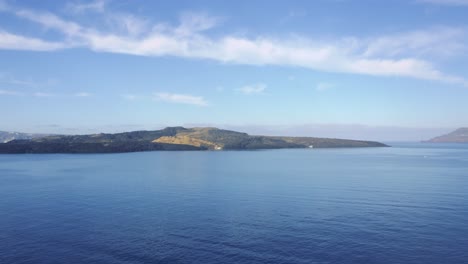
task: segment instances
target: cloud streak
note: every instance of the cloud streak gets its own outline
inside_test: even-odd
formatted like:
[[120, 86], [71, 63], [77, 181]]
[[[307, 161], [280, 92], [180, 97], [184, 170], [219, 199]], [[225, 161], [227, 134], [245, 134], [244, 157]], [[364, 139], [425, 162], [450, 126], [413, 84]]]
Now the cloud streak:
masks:
[[63, 43], [59, 42], [51, 42], [31, 37], [27, 37], [10, 33], [0, 29], [0, 49], [11, 50], [18, 50], [41, 51], [51, 51], [65, 48], [67, 46]]
[[305, 68], [318, 71], [358, 74], [378, 76], [398, 76], [460, 84], [468, 86], [468, 82], [464, 78], [444, 73], [427, 60], [421, 59], [424, 55], [438, 53], [450, 55], [464, 49], [464, 31], [460, 29], [439, 28], [396, 35], [384, 36], [368, 39], [351, 37], [327, 41], [317, 40], [299, 36], [290, 36], [278, 38], [266, 36], [248, 37], [236, 35], [226, 35], [213, 38], [208, 31], [219, 24], [219, 19], [204, 15], [188, 13], [182, 15], [179, 25], [174, 26], [162, 23], [149, 25], [147, 21], [128, 14], [118, 14], [106, 11], [102, 17], [111, 18], [117, 15], [123, 16], [127, 20], [111, 19], [114, 23], [123, 23], [110, 30], [106, 30], [82, 26], [77, 22], [65, 20], [55, 14], [25, 9], [10, 9], [10, 11], [19, 17], [40, 25], [47, 29], [57, 31], [63, 35], [62, 41], [54, 42], [0, 31], [0, 48], [42, 51], [49, 51], [76, 47], [87, 48], [93, 51], [157, 57], [162, 56], [172, 56], [190, 59], [206, 59], [228, 64], [257, 65], [255, 66], [268, 65]]
[[196, 96], [185, 94], [167, 93], [163, 92], [165, 93], [155, 93], [154, 96], [154, 100], [159, 101], [167, 102], [169, 103], [186, 104], [200, 106], [207, 106], [208, 104], [206, 100], [201, 96]]
[[428, 30], [422, 30], [402, 33], [378, 37], [369, 41], [365, 48], [363, 55], [367, 57], [373, 57], [377, 56], [390, 58], [397, 56], [437, 56], [442, 56], [447, 57], [460, 55], [467, 50], [465, 42], [467, 36], [466, 31], [460, 28], [440, 27], [435, 27]]
[[266, 90], [267, 86], [268, 85], [261, 83], [257, 83], [259, 84], [247, 85], [240, 88], [236, 89], [237, 91], [242, 93], [246, 95], [259, 94], [263, 93]]
[[328, 90], [334, 87], [334, 85], [330, 83], [323, 82], [319, 82], [321, 83], [318, 83], [315, 89], [320, 92], [323, 91]]
[[36, 92], [32, 94], [33, 96], [38, 97], [53, 97], [57, 95], [55, 94], [45, 92]]
[[91, 93], [83, 92], [78, 92], [80, 93], [76, 93], [72, 96], [79, 97], [89, 97], [93, 95]]
[[80, 13], [88, 11], [101, 12], [103, 12], [108, 1], [106, 0], [95, 0], [97, 1], [92, 1], [88, 3], [68, 3], [66, 8], [75, 13]]
[[6, 90], [0, 89], [0, 95], [22, 95], [19, 92], [10, 90]]
[[69, 96], [78, 97], [88, 97], [92, 96], [92, 94], [83, 92], [79, 93], [71, 94], [59, 94], [47, 92], [38, 91], [36, 92], [22, 92], [14, 90], [12, 90], [0, 89], [0, 96], [14, 96], [29, 97], [44, 98]]
[[35, 88], [39, 87], [52, 86], [57, 84], [58, 80], [54, 79], [50, 79], [43, 81], [37, 81], [29, 78], [23, 79], [25, 78], [18, 78], [11, 74], [7, 72], [4, 73], [0, 72], [0, 84], [4, 84], [16, 86], [28, 87]]

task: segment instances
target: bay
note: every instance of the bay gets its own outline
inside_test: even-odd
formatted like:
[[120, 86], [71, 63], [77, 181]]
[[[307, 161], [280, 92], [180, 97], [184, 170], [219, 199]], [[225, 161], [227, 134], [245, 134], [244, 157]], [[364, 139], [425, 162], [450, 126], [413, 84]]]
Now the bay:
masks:
[[154, 152], [117, 154], [59, 155], [0, 155], [0, 263], [465, 263], [468, 257], [468, 145], [405, 143], [393, 143], [391, 148], [264, 150], [260, 151]]

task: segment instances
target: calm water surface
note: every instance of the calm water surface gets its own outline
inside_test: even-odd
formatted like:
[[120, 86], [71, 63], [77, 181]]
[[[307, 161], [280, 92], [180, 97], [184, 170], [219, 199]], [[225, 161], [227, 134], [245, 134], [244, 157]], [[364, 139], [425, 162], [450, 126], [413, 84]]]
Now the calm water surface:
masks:
[[0, 263], [285, 263], [468, 263], [468, 145], [396, 144], [393, 148], [200, 152], [157, 152], [97, 155], [0, 155]]

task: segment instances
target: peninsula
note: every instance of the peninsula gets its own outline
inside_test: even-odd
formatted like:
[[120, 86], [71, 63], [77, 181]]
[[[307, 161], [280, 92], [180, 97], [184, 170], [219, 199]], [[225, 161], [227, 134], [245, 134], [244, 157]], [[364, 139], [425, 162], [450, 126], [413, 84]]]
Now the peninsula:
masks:
[[267, 149], [298, 148], [347, 148], [370, 147], [386, 147], [387, 145], [378, 142], [340, 139], [308, 137], [291, 137], [259, 136], [249, 135], [245, 133], [208, 127], [198, 128], [168, 127], [162, 130], [146, 131], [138, 131], [110, 134], [72, 135], [57, 135], [15, 140], [0, 144], [0, 153], [6, 154], [23, 153], [108, 153], [131, 152], [165, 150], [244, 150]]
[[468, 128], [460, 128], [456, 130], [447, 134], [433, 138], [425, 142], [436, 143], [468, 143]]

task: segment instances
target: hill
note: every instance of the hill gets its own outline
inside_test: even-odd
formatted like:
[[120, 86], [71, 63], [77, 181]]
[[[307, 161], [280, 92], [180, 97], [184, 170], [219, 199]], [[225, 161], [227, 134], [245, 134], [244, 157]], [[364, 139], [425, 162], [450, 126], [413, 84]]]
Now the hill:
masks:
[[0, 153], [109, 153], [166, 150], [246, 150], [292, 148], [326, 148], [349, 147], [383, 147], [387, 145], [377, 142], [306, 137], [283, 137], [253, 136], [245, 133], [214, 128], [197, 128], [169, 127], [161, 130], [149, 131], [139, 131], [110, 134], [72, 135], [57, 135], [37, 138], [13, 140], [7, 143], [0, 144]]
[[468, 143], [468, 128], [460, 128], [450, 133], [437, 137], [431, 139], [426, 142], [439, 143]]

